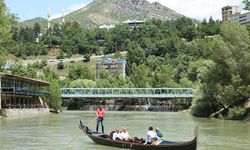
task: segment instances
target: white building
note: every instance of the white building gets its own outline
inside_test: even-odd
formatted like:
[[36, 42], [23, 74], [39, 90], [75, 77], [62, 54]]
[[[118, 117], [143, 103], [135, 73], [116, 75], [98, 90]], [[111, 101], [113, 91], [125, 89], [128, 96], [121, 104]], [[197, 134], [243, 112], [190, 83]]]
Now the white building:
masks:
[[137, 19], [129, 20], [128, 18], [128, 20], [121, 22], [124, 24], [128, 24], [128, 25], [133, 27], [139, 25], [140, 24], [144, 24], [145, 22], [145, 20], [141, 21], [143, 20], [135, 20]]
[[107, 25], [106, 24], [99, 26], [100, 29], [104, 29], [108, 30], [116, 27], [114, 26], [116, 25]]
[[240, 25], [250, 24], [250, 12], [245, 12], [247, 13], [241, 13], [243, 14], [239, 13], [235, 14], [230, 16], [229, 19], [230, 22], [237, 23], [242, 24]]
[[222, 21], [226, 22], [229, 21], [229, 17], [232, 15], [236, 14], [240, 12], [240, 7], [238, 6], [226, 6], [222, 8]]

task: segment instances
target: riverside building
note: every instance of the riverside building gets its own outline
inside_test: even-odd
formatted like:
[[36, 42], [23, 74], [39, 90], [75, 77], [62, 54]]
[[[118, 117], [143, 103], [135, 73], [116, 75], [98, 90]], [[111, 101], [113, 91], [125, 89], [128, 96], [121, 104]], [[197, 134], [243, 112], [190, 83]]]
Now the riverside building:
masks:
[[99, 79], [101, 78], [100, 75], [101, 70], [108, 70], [109, 73], [113, 76], [117, 76], [121, 74], [124, 79], [126, 75], [125, 71], [126, 65], [126, 60], [118, 60], [110, 59], [111, 58], [104, 60], [101, 62], [96, 63], [96, 78]]
[[226, 22], [231, 21], [229, 19], [231, 15], [233, 15], [240, 12], [240, 7], [238, 6], [226, 6], [222, 8], [222, 21], [224, 22]]
[[49, 85], [51, 85], [47, 82], [42, 81], [24, 77], [9, 74], [1, 73], [0, 74], [0, 116], [7, 117], [19, 117], [32, 116], [47, 113], [49, 113], [49, 109], [47, 105], [44, 100], [44, 96], [45, 97], [49, 95]]
[[225, 22], [238, 23], [242, 25], [249, 24], [250, 24], [250, 12], [245, 12], [243, 13], [240, 8], [239, 6], [226, 6], [222, 8], [222, 21]]
[[231, 16], [230, 15], [229, 21], [234, 23], [238, 23], [242, 25], [249, 24], [250, 24], [250, 12], [248, 12], [241, 14], [240, 12], [235, 14]]

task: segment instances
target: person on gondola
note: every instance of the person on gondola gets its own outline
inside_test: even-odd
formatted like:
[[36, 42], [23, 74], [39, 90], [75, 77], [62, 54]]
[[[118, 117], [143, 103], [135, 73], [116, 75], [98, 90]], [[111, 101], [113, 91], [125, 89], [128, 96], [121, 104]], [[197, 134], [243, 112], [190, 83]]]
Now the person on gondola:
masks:
[[162, 139], [163, 138], [163, 134], [160, 132], [160, 128], [158, 127], [156, 127], [155, 130], [156, 134], [158, 139]]
[[118, 129], [115, 129], [115, 131], [112, 135], [112, 139], [115, 140], [122, 140], [121, 134], [120, 133]]
[[127, 132], [126, 128], [122, 128], [122, 132], [121, 130], [120, 134], [123, 141], [133, 141], [133, 138], [129, 136], [128, 132]]
[[150, 144], [156, 140], [154, 139], [158, 137], [157, 136], [155, 132], [154, 133], [153, 128], [151, 125], [148, 129], [146, 139], [144, 144]]
[[96, 111], [97, 119], [96, 131], [98, 134], [99, 128], [99, 126], [101, 122], [102, 132], [104, 135], [104, 116], [105, 110], [103, 106], [102, 105], [104, 103], [101, 102], [101, 106], [100, 104], [99, 109], [98, 107]]
[[152, 138], [151, 142], [152, 141], [151, 145], [159, 145], [162, 141], [163, 143], [163, 135], [160, 131], [159, 127], [156, 127], [155, 129], [156, 137], [154, 138]]

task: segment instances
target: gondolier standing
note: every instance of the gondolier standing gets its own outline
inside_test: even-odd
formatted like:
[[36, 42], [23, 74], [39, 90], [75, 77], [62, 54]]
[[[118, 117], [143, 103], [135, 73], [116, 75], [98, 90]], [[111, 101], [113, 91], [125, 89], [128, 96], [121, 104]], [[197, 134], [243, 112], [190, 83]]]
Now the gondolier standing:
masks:
[[97, 119], [96, 132], [98, 133], [99, 128], [99, 124], [101, 123], [102, 129], [102, 133], [104, 133], [104, 116], [105, 110], [103, 106], [102, 107], [103, 102], [101, 100], [99, 108], [98, 107], [96, 111]]

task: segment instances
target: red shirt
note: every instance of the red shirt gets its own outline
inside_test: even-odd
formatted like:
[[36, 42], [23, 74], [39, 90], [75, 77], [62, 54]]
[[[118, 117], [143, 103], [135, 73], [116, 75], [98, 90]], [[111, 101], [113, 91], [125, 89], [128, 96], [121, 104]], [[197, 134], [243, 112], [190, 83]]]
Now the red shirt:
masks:
[[100, 108], [97, 109], [97, 114], [99, 118], [103, 118], [104, 117], [105, 109], [103, 107], [100, 111]]

